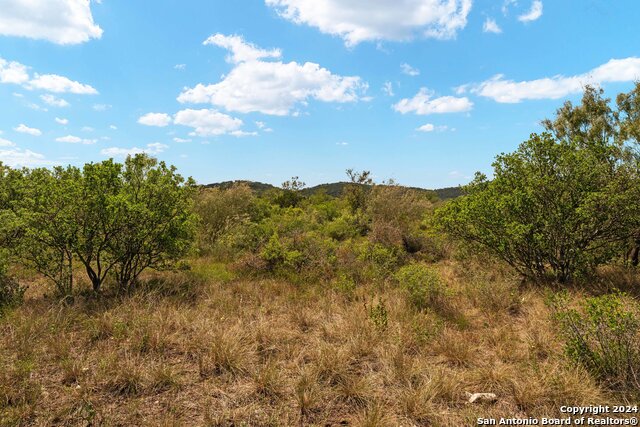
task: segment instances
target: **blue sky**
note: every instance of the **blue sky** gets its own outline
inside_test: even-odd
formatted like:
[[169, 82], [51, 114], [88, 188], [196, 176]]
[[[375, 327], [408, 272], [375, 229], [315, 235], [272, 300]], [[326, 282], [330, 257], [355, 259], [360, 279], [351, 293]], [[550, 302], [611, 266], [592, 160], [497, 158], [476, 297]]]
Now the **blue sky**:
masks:
[[640, 33], [637, 29], [640, 3], [635, 1], [465, 0], [200, 0], [139, 2], [120, 0], [0, 0], [0, 161], [15, 166], [44, 166], [82, 163], [144, 151], [177, 166], [181, 172], [203, 183], [246, 178], [276, 184], [297, 175], [309, 185], [345, 179], [345, 168], [371, 170], [378, 181], [391, 178], [402, 184], [433, 188], [466, 183], [476, 170], [490, 172], [494, 155], [514, 149], [566, 100], [578, 100], [584, 84], [602, 85], [609, 97], [629, 89], [640, 76]]

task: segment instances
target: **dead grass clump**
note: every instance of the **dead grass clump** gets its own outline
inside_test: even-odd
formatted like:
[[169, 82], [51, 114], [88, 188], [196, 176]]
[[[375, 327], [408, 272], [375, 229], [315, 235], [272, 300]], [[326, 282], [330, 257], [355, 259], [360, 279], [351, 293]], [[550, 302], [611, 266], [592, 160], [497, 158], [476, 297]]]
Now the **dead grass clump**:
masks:
[[244, 331], [238, 326], [227, 328], [218, 327], [201, 338], [199, 345], [201, 347], [198, 357], [198, 370], [201, 377], [205, 378], [214, 375], [221, 375], [227, 373], [233, 376], [243, 374], [248, 372], [252, 353], [250, 349], [249, 341]]
[[127, 355], [120, 357], [116, 355], [110, 355], [107, 360], [103, 363], [101, 375], [103, 379], [103, 389], [115, 395], [129, 397], [136, 396], [142, 393], [144, 388], [144, 375], [143, 362], [135, 359]]

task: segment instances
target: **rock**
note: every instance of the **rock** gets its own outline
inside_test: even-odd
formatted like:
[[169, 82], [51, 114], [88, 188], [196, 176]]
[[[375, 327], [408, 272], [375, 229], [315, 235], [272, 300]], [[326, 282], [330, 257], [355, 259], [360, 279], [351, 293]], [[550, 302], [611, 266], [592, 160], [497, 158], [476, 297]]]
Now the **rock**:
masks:
[[497, 400], [497, 395], [493, 393], [467, 393], [468, 399], [468, 403], [495, 403]]

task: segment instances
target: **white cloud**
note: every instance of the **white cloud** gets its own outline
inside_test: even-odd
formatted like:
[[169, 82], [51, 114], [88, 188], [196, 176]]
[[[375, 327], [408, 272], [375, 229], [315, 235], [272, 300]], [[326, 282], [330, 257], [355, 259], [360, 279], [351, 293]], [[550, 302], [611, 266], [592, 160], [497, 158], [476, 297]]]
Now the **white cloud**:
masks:
[[487, 32], [491, 33], [498, 34], [502, 33], [502, 30], [494, 19], [491, 18], [487, 18], [484, 23], [483, 26], [483, 32]]
[[0, 147], [14, 147], [15, 145], [13, 142], [6, 139], [0, 138]]
[[171, 122], [171, 116], [165, 113], [148, 113], [138, 118], [138, 123], [148, 126], [164, 127], [168, 126]]
[[420, 72], [419, 70], [406, 63], [402, 63], [404, 64], [401, 64], [401, 69], [402, 73], [411, 76], [417, 76], [421, 73]]
[[14, 61], [9, 62], [0, 57], [0, 83], [23, 84], [29, 80], [28, 68], [24, 65]]
[[230, 135], [237, 137], [257, 136], [258, 134], [259, 133], [254, 131], [250, 132], [239, 130], [234, 131], [230, 132]]
[[509, 11], [509, 9], [512, 5], [516, 5], [517, 4], [517, 0], [504, 0], [504, 2], [501, 9], [503, 14], [506, 16], [508, 15]]
[[317, 64], [308, 62], [303, 65], [293, 62], [288, 63], [274, 62], [251, 61], [238, 64], [220, 83], [206, 85], [200, 84], [181, 93], [177, 100], [182, 103], [209, 103], [223, 107], [228, 110], [245, 113], [254, 112], [280, 116], [289, 115], [296, 105], [305, 104], [310, 99], [326, 102], [335, 102], [339, 103], [354, 102], [360, 99], [360, 93], [366, 91], [367, 85], [358, 77], [345, 77], [334, 74]]
[[505, 79], [503, 74], [499, 74], [481, 83], [474, 85], [465, 85], [461, 88], [470, 88], [471, 92], [481, 96], [490, 98], [501, 103], [516, 103], [530, 99], [558, 99], [574, 93], [580, 93], [586, 84], [597, 85], [610, 82], [631, 82], [640, 79], [640, 57], [630, 57], [623, 59], [614, 59], [583, 74], [568, 77], [560, 75], [528, 81], [516, 81]]
[[51, 106], [58, 107], [68, 107], [70, 104], [65, 100], [61, 98], [58, 98], [50, 94], [40, 95], [40, 99], [47, 104]]
[[254, 44], [245, 42], [242, 36], [236, 35], [230, 36], [226, 36], [218, 33], [207, 38], [203, 43], [205, 45], [215, 45], [226, 49], [231, 53], [227, 58], [228, 62], [235, 63], [254, 61], [267, 58], [281, 58], [281, 53], [280, 49], [265, 50], [257, 47]]
[[69, 120], [65, 118], [57, 118], [56, 116], [55, 120], [58, 124], [65, 125], [67, 125], [69, 122]]
[[385, 82], [383, 86], [382, 90], [387, 96], [391, 96], [392, 97], [395, 95], [393, 89], [393, 84], [390, 82]]
[[0, 161], [12, 167], [24, 167], [45, 166], [49, 166], [56, 163], [48, 160], [47, 161], [44, 155], [28, 150], [24, 150], [17, 148], [13, 148], [8, 150], [0, 150]]
[[174, 69], [179, 70], [181, 71], [186, 69], [186, 64], [176, 64], [174, 67]]
[[98, 94], [97, 90], [91, 86], [74, 81], [66, 77], [54, 74], [49, 74], [43, 75], [35, 74], [35, 78], [28, 82], [27, 87], [30, 89], [39, 89], [55, 93], [91, 94], [92, 95]]
[[437, 114], [446, 113], [465, 112], [472, 109], [473, 103], [466, 97], [461, 97], [445, 96], [433, 98], [433, 93], [425, 88], [421, 88], [419, 92], [412, 98], [406, 98], [401, 100], [393, 106], [395, 110], [403, 114], [410, 112], [420, 115]]
[[167, 145], [155, 142], [157, 143], [153, 143], [147, 144], [146, 148], [140, 148], [136, 147], [128, 148], [113, 147], [102, 149], [100, 153], [105, 156], [112, 157], [124, 157], [137, 154], [145, 153], [153, 155], [163, 153], [168, 147]]
[[541, 0], [533, 0], [530, 10], [526, 13], [518, 16], [518, 20], [522, 22], [530, 22], [534, 21], [538, 19], [542, 16], [543, 12], [543, 4]]
[[446, 125], [436, 126], [430, 123], [421, 126], [416, 129], [417, 131], [426, 133], [433, 132], [442, 132], [450, 130], [451, 131], [455, 131], [455, 128], [450, 128]]
[[435, 130], [435, 126], [433, 124], [429, 123], [424, 125], [423, 125], [416, 129], [419, 131], [422, 132], [432, 132]]
[[28, 134], [34, 136], [38, 136], [42, 135], [42, 133], [39, 129], [35, 128], [31, 128], [23, 124], [21, 124], [17, 127], [13, 129], [17, 132]]
[[92, 107], [93, 110], [101, 112], [105, 111], [111, 108], [111, 105], [105, 104], [94, 104]]
[[111, 126], [110, 124], [109, 128], [112, 130], [116, 130], [118, 129], [117, 126], [116, 126], [112, 124]]
[[187, 143], [192, 141], [191, 139], [187, 139], [176, 137], [172, 139], [174, 140], [173, 141], [177, 143]]
[[0, 5], [2, 12], [0, 16], [0, 35], [24, 37], [36, 39], [43, 39], [59, 44], [76, 44], [88, 41], [93, 38], [99, 39], [104, 31], [94, 23], [89, 0], [1, 0]]
[[[0, 83], [6, 83], [19, 84], [25, 88], [31, 90], [37, 89], [55, 93], [94, 94], [98, 94], [97, 90], [89, 85], [74, 81], [66, 77], [54, 74], [46, 74], [42, 75], [35, 73], [33, 79], [30, 76], [28, 71], [30, 67], [24, 65], [14, 61], [10, 62], [0, 57]], [[2, 6], [2, 2], [7, 0], [0, 0], [0, 7]], [[22, 97], [21, 93], [13, 95]]]
[[54, 140], [57, 142], [61, 142], [75, 144], [91, 145], [96, 143], [98, 141], [95, 139], [84, 139], [76, 136], [70, 135], [68, 135], [63, 137], [59, 137]]
[[27, 107], [32, 109], [36, 111], [42, 111], [47, 112], [48, 110], [48, 109], [37, 104], [33, 103], [29, 103], [28, 105], [27, 103]]
[[197, 136], [216, 136], [226, 134], [230, 134], [236, 131], [239, 131], [243, 124], [242, 120], [235, 118], [211, 109], [202, 109], [200, 110], [187, 109], [177, 112], [174, 118], [175, 124], [191, 127], [195, 130], [190, 135]]
[[336, 145], [342, 146], [346, 146], [350, 144], [347, 142], [341, 141], [343, 142], [337, 142]]
[[95, 129], [93, 127], [87, 126], [83, 126], [81, 130], [85, 132], [93, 132]]
[[409, 40], [418, 35], [441, 39], [447, 39], [455, 37], [458, 31], [466, 26], [468, 14], [472, 5], [472, 0], [379, 0], [375, 1], [365, 0], [266, 0], [266, 4], [276, 9], [281, 16], [298, 24], [305, 24], [318, 28], [321, 32], [342, 37], [347, 46], [354, 46], [361, 42], [385, 40], [402, 41]]

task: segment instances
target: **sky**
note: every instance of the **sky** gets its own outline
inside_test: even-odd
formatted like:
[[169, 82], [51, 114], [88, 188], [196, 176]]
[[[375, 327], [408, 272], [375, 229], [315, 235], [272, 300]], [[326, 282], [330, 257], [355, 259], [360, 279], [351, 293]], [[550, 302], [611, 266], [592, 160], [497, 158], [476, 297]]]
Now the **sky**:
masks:
[[495, 155], [512, 151], [566, 100], [578, 101], [585, 84], [601, 86], [609, 97], [630, 89], [640, 77], [640, 32], [637, 28], [640, 3], [634, 0], [228, 0], [139, 1], [121, 0], [0, 0], [0, 161], [13, 167], [76, 165], [113, 158], [121, 162], [128, 154], [145, 152], [178, 167], [179, 172], [203, 184], [244, 178], [278, 185], [294, 175], [309, 185], [346, 180], [345, 169], [370, 170], [377, 181], [392, 179], [401, 184], [431, 189], [467, 183], [476, 171], [489, 173]]

